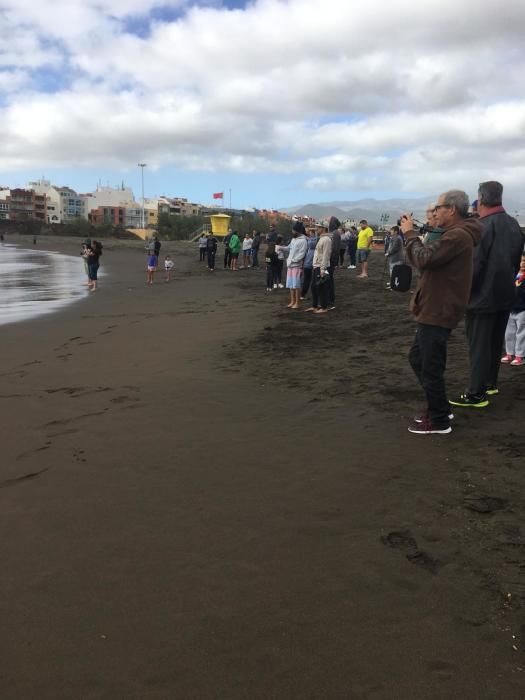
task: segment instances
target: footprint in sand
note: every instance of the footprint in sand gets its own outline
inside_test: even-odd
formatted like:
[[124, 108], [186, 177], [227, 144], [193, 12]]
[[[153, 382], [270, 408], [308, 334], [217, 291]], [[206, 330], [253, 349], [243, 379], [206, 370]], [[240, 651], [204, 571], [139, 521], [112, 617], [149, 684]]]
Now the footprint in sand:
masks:
[[471, 494], [473, 495], [466, 496], [463, 501], [464, 507], [475, 512], [482, 513], [491, 513], [500, 510], [505, 509], [508, 504], [508, 501], [502, 498], [496, 497]]
[[427, 665], [427, 669], [429, 673], [433, 676], [443, 680], [451, 680], [458, 671], [458, 667], [446, 661], [437, 660], [431, 662]]
[[87, 460], [84, 455], [86, 455], [85, 454], [84, 450], [77, 449], [73, 449], [73, 456], [76, 462], [80, 462], [84, 463], [88, 461]]
[[421, 567], [433, 574], [437, 574], [443, 563], [428, 553], [419, 549], [416, 541], [409, 530], [393, 531], [380, 538], [383, 544], [392, 548], [401, 550], [405, 555], [408, 561]]

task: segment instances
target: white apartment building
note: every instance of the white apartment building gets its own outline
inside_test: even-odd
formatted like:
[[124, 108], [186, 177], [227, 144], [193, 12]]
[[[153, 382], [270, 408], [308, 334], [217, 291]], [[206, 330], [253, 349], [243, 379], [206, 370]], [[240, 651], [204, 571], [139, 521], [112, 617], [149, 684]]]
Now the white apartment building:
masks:
[[136, 205], [134, 195], [132, 189], [124, 186], [115, 188], [109, 187], [98, 186], [94, 192], [86, 194], [87, 204], [87, 212], [100, 207], [132, 207]]
[[66, 186], [60, 186], [52, 185], [50, 181], [44, 179], [28, 183], [27, 189], [32, 190], [37, 194], [45, 194], [47, 198], [47, 219], [48, 223], [70, 223], [80, 219], [87, 219], [88, 212], [86, 195], [80, 195], [72, 189]]
[[9, 215], [9, 206], [6, 198], [10, 195], [10, 189], [6, 188], [0, 188], [0, 221], [1, 219], [5, 220], [9, 218], [8, 213]]

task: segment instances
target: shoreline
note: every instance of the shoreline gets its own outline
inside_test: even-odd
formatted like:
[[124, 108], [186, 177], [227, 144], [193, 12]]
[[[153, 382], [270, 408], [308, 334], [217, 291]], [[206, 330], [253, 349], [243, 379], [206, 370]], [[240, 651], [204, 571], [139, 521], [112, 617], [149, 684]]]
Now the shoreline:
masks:
[[[507, 368], [502, 374], [501, 393], [486, 412], [457, 414], [452, 435], [427, 439], [407, 434], [406, 423], [423, 399], [404, 358], [413, 330], [405, 295], [385, 292], [380, 285], [381, 260], [372, 256], [370, 281], [357, 281], [347, 269], [337, 272], [337, 311], [321, 318], [285, 310], [286, 292], [264, 293], [264, 270], [208, 273], [197, 263], [197, 248], [184, 242], [162, 243], [175, 260], [174, 281], [146, 288], [142, 240], [134, 246], [105, 246], [102, 262], [108, 273], [98, 292], [54, 315], [4, 326], [0, 394], [3, 459], [0, 476], [4, 515], [2, 532], [5, 666], [0, 683], [3, 697], [59, 700], [69, 698], [356, 698], [432, 700], [452, 697], [514, 699], [523, 691], [520, 629], [525, 601], [525, 575], [521, 566], [525, 501], [521, 468], [523, 442], [520, 415], [524, 376]], [[459, 328], [451, 340], [447, 379], [452, 390], [466, 378], [466, 344]]]

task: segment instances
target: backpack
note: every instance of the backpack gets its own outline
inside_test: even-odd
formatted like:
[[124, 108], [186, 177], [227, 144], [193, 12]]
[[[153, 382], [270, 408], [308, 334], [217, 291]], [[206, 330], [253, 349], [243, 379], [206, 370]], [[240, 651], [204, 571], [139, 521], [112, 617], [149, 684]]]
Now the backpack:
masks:
[[400, 263], [402, 264], [395, 265], [392, 270], [390, 284], [390, 289], [401, 292], [405, 292], [410, 290], [412, 279], [412, 270], [411, 266], [405, 263]]

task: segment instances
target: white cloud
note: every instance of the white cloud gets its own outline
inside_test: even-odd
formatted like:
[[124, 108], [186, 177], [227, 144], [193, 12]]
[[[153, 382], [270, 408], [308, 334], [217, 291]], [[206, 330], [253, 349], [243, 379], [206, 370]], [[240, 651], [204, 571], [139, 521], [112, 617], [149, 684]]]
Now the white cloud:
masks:
[[[368, 3], [334, 0], [259, 0], [240, 11], [218, 6], [197, 6], [184, 0], [106, 0], [55, 0], [53, 4], [29, 0], [4, 0], [0, 62], [4, 68], [4, 107], [0, 109], [0, 123], [7, 148], [2, 162], [6, 169], [38, 168], [50, 164], [126, 167], [141, 157], [158, 166], [169, 164], [192, 170], [229, 169], [236, 172], [286, 173], [303, 179], [307, 187], [320, 190], [387, 189], [434, 191], [449, 184], [465, 185], [486, 176], [503, 178], [516, 187], [523, 174], [520, 157], [525, 150], [525, 58], [522, 46], [525, 2], [514, 0], [479, 10], [478, 0], [465, 0], [459, 12], [457, 2], [430, 0], [415, 5], [411, 0], [372, 0]], [[187, 9], [176, 22], [157, 19], [143, 37], [128, 33], [126, 21], [163, 6]], [[27, 92], [26, 70], [48, 66], [61, 88], [33, 85], [33, 92]]]

